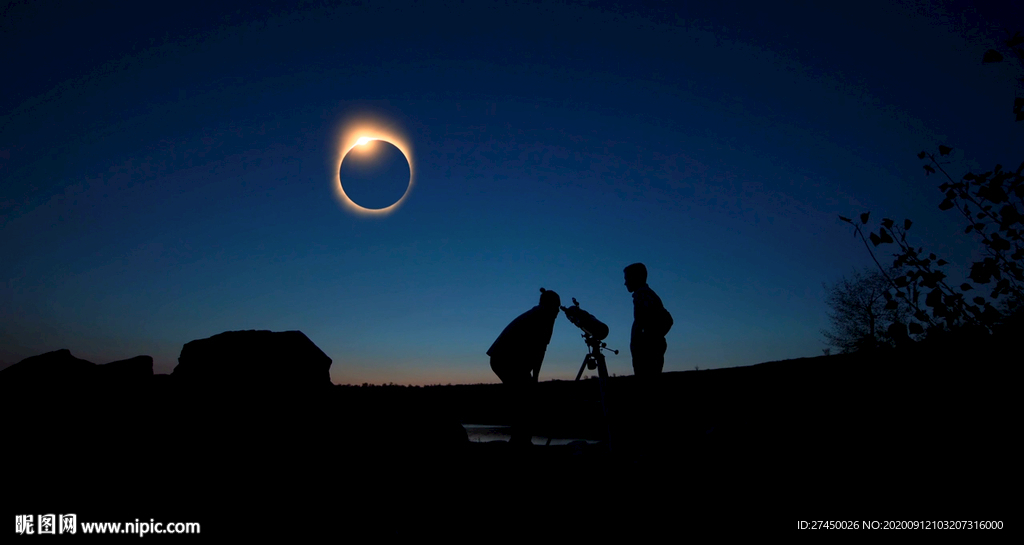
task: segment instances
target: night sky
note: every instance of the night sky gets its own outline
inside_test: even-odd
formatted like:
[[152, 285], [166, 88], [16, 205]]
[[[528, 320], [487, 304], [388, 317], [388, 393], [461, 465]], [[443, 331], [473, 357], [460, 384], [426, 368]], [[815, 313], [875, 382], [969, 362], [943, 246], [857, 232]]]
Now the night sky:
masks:
[[[1023, 132], [1010, 112], [1014, 94], [1012, 66], [981, 64], [983, 51], [999, 44], [1003, 26], [1024, 20], [1022, 8], [964, 2], [875, 0], [853, 3], [816, 2], [780, 8], [769, 2], [673, 2], [405, 3], [371, 2], [342, 8], [292, 2], [194, 3], [19, 3], [2, 8], [0, 43], [5, 83], [0, 91], [0, 365], [61, 348], [98, 364], [142, 354], [154, 356], [156, 373], [171, 373], [184, 343], [232, 329], [301, 330], [331, 358], [334, 383], [430, 384], [496, 382], [485, 352], [508, 322], [538, 302], [540, 286], [572, 299], [609, 326], [609, 373], [633, 374], [628, 350], [633, 300], [623, 285], [622, 268], [635, 261], [647, 264], [650, 284], [674, 316], [664, 370], [706, 369], [821, 355], [827, 318], [822, 285], [872, 263], [866, 249], [837, 215], [912, 218], [914, 241], [952, 262], [947, 271], [955, 281], [968, 270], [973, 248], [954, 212], [941, 212], [937, 177], [925, 177], [917, 152], [951, 145], [954, 173], [1019, 163]], [[352, 136], [355, 119], [402, 140], [411, 159], [414, 184], [389, 214], [361, 215], [339, 201], [337, 186], [342, 139]], [[540, 379], [573, 379], [587, 350], [578, 331], [562, 314], [556, 323]]]

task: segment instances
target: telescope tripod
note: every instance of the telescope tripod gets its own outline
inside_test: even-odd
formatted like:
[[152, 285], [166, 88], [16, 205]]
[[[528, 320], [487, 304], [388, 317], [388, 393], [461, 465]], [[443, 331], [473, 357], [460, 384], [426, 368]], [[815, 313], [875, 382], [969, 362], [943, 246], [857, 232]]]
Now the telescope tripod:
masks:
[[596, 368], [598, 372], [600, 395], [602, 410], [606, 426], [606, 436], [610, 451], [611, 447], [611, 441], [610, 424], [608, 416], [608, 408], [606, 402], [606, 383], [608, 376], [605, 357], [601, 350], [609, 350], [617, 355], [619, 350], [608, 349], [605, 343], [586, 333], [582, 335], [589, 349], [588, 355], [586, 355], [575, 380], [579, 381], [585, 369], [593, 370]]

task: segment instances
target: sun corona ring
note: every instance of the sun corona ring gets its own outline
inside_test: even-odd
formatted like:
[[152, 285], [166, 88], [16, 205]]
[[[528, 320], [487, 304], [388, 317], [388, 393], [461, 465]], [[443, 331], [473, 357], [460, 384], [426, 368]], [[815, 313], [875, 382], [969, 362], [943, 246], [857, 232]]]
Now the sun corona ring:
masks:
[[[408, 140], [399, 131], [380, 122], [364, 121], [349, 124], [340, 131], [336, 143], [336, 156], [333, 162], [333, 184], [336, 196], [345, 209], [359, 215], [386, 215], [396, 210], [408, 197], [414, 184], [414, 167], [411, 149]], [[340, 173], [342, 162], [351, 150], [359, 146], [375, 140], [379, 140], [387, 142], [393, 145], [404, 155], [409, 167], [409, 181], [405, 192], [397, 201], [387, 207], [374, 209], [361, 206], [353, 201], [346, 193], [341, 182]]]

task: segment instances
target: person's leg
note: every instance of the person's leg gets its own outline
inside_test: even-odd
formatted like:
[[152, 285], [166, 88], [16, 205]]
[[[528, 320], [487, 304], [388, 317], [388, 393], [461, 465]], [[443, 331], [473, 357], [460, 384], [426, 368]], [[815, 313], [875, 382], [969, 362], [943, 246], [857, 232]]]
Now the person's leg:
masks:
[[663, 371], [665, 350], [667, 345], [663, 337], [662, 339], [647, 339], [635, 353], [641, 357], [634, 359], [634, 373], [636, 377], [634, 396], [632, 427], [633, 437], [632, 446], [636, 454], [647, 456], [658, 442], [659, 425], [664, 419], [662, 414], [663, 402], [659, 376]]
[[505, 394], [507, 395], [511, 433], [510, 444], [530, 444], [532, 439], [529, 410], [531, 410], [529, 396], [533, 381], [528, 370], [518, 369], [515, 362], [500, 358], [496, 359], [492, 357], [491, 362], [492, 369], [505, 386]]
[[532, 444], [532, 418], [534, 383], [528, 372], [524, 374], [517, 374], [512, 383], [513, 387], [514, 419], [510, 443], [522, 446]]
[[509, 384], [512, 377], [509, 373], [509, 366], [507, 362], [497, 358], [491, 357], [490, 364], [492, 370], [504, 384]]
[[664, 365], [664, 358], [667, 348], [667, 343], [666, 339], [662, 337], [652, 342], [650, 358], [651, 368], [652, 373], [657, 374], [662, 373]]
[[644, 344], [639, 343], [631, 344], [632, 365], [634, 370], [634, 375], [639, 377], [647, 375], [649, 370], [648, 360]]

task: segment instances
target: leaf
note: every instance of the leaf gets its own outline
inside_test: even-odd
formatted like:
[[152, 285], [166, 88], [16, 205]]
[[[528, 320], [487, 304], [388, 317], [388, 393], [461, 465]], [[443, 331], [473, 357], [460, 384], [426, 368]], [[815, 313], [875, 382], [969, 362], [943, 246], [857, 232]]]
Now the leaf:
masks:
[[1017, 281], [1024, 281], [1024, 268], [1015, 263], [1008, 263], [1006, 266], [1009, 271]]
[[885, 229], [880, 229], [880, 239], [882, 243], [893, 243], [894, 241], [892, 238]]
[[992, 240], [989, 246], [994, 250], [1000, 252], [1009, 250], [1011, 246], [1009, 241], [1000, 237], [997, 233], [992, 233]]
[[1019, 222], [1024, 223], [1024, 216], [1021, 216], [1017, 211], [1015, 206], [1011, 204], [1007, 204], [1000, 209], [999, 213], [1002, 217], [1007, 227]]
[[1013, 112], [1018, 113], [1024, 110], [1024, 97], [1016, 97], [1014, 100]]
[[1003, 56], [998, 52], [992, 49], [990, 49], [984, 53], [982, 61], [984, 63], [990, 63], [999, 62], [1003, 60]]
[[862, 223], [862, 224], [866, 224], [868, 222], [869, 214], [871, 212], [865, 212], [860, 215], [860, 219]]
[[875, 234], [870, 232], [869, 237], [869, 238], [875, 246], [877, 246], [881, 243], [881, 239]]
[[923, 165], [924, 170], [926, 171], [926, 175], [931, 174], [936, 172], [934, 168], [929, 165]]
[[909, 334], [922, 334], [924, 330], [921, 325], [915, 322], [911, 322], [908, 326]]
[[979, 296], [980, 297], [977, 297], [973, 298], [973, 302], [979, 305], [983, 305], [985, 303], [985, 299], [984, 298]]
[[934, 253], [930, 253], [929, 255], [929, 259], [931, 260], [935, 260], [936, 259], [936, 255]]
[[1016, 121], [1020, 121], [1024, 120], [1024, 112], [1020, 112], [1016, 114], [1015, 122]]
[[841, 220], [848, 223], [852, 223], [852, 220], [849, 218], [844, 217], [840, 215], [839, 218]]
[[920, 321], [927, 322], [928, 320], [927, 314], [922, 310], [918, 310], [914, 315], [915, 319], [916, 319]]
[[995, 308], [990, 305], [986, 304], [985, 309], [981, 317], [984, 322], [991, 324], [996, 322], [1002, 318], [1002, 316]]
[[960, 289], [963, 291], [968, 291], [974, 288], [969, 284], [967, 283], [963, 283], [962, 285], [961, 283]]
[[954, 206], [954, 204], [951, 200], [947, 198], [939, 205], [939, 209], [944, 211], [948, 210]]
[[909, 230], [912, 224], [912, 221], [908, 219], [905, 219], [904, 224], [904, 230]]
[[968, 225], [965, 229], [964, 233], [967, 234], [969, 234], [973, 229], [973, 225]]
[[992, 258], [986, 258], [982, 261], [973, 263], [971, 267], [971, 271], [969, 278], [975, 282], [981, 284], [985, 284], [991, 281], [992, 276], [995, 275], [998, 270], [995, 260]]
[[924, 159], [926, 156], [927, 155], [925, 151], [922, 151], [917, 155], [919, 159]]
[[898, 304], [896, 300], [891, 300], [884, 306], [884, 310], [895, 310], [898, 308]]
[[921, 284], [926, 287], [932, 288], [936, 288], [938, 282], [945, 278], [945, 274], [940, 271], [936, 271], [925, 274], [922, 274]]
[[940, 145], [939, 148], [940, 154], [944, 156], [949, 154], [952, 150], [952, 148], [942, 145]]
[[948, 262], [942, 259], [940, 259], [937, 261], [937, 265], [939, 266], [943, 266], [947, 264]]
[[882, 225], [887, 229], [892, 229], [893, 222], [892, 220], [888, 218], [884, 218], [881, 222]]

